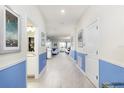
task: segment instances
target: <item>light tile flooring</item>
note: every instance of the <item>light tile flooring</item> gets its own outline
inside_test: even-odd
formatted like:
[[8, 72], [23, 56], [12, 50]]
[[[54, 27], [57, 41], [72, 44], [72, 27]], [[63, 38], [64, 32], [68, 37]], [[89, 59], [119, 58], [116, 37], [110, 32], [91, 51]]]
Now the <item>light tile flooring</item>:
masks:
[[36, 80], [32, 79], [28, 79], [28, 88], [93, 88], [94, 86], [81, 72], [75, 65], [72, 61], [69, 56], [63, 53], [58, 54], [60, 55], [55, 56], [51, 59], [48, 60], [47, 63], [46, 69], [40, 78]]

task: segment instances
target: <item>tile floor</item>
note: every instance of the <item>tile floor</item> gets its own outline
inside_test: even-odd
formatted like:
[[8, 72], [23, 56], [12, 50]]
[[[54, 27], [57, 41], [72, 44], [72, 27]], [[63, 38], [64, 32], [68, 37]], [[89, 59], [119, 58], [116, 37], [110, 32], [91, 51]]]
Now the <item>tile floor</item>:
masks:
[[72, 61], [69, 56], [64, 53], [60, 53], [59, 55], [55, 56], [51, 59], [47, 60], [47, 64], [46, 68], [44, 72], [40, 78], [36, 80], [34, 79], [28, 79], [28, 88], [93, 88], [94, 86], [81, 72], [75, 65]]

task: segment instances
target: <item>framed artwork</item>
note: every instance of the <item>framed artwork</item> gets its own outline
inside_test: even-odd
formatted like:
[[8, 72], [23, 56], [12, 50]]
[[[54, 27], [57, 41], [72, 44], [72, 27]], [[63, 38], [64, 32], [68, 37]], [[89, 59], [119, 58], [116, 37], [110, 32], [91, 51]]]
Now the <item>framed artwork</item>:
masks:
[[0, 41], [1, 39], [0, 44], [0, 54], [5, 53], [15, 52], [20, 51], [20, 35], [21, 37], [20, 28], [20, 19], [18, 14], [17, 14], [12, 10], [6, 7], [4, 7], [2, 12], [1, 15], [2, 13], [1, 19], [3, 19], [0, 24], [2, 24], [1, 27], [2, 28], [0, 32]]
[[34, 46], [34, 37], [28, 37], [28, 43], [29, 41], [28, 46], [28, 51], [33, 52], [35, 51]]
[[43, 32], [41, 32], [41, 46], [45, 46], [45, 33]]
[[73, 46], [73, 36], [71, 36], [71, 46]]
[[57, 43], [54, 43], [54, 47], [57, 47]]
[[78, 34], [78, 45], [79, 47], [83, 47], [83, 30], [80, 30]]

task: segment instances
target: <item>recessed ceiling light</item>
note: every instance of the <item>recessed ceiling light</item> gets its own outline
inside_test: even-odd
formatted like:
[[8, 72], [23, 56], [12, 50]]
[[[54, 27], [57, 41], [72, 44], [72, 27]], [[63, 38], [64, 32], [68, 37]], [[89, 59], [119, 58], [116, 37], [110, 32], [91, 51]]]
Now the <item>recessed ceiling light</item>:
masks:
[[63, 8], [60, 12], [62, 13], [60, 14], [64, 14], [65, 12], [65, 10]]

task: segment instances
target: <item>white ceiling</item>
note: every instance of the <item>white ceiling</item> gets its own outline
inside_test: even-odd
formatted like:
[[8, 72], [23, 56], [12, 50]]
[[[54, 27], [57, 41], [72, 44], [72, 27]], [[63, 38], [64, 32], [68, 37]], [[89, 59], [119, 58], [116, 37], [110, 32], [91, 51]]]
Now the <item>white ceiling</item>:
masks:
[[[77, 23], [79, 19], [83, 13], [84, 11], [88, 6], [80, 5], [43, 5], [39, 6], [41, 11], [44, 16], [46, 20], [47, 31], [47, 35], [50, 37], [55, 37], [57, 38], [66, 37], [70, 35], [73, 30], [74, 32]], [[63, 9], [65, 10], [65, 14], [62, 15], [60, 11], [62, 10]]]

